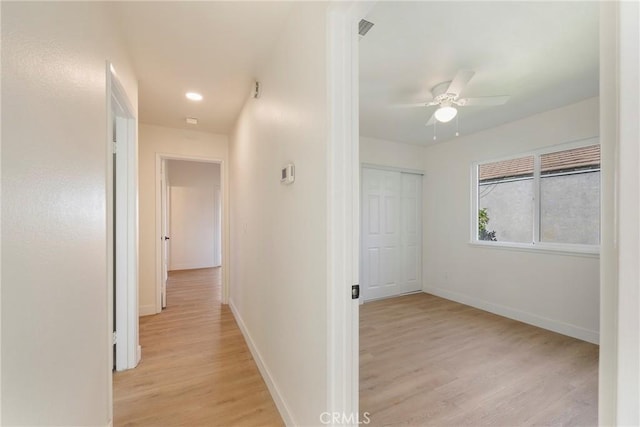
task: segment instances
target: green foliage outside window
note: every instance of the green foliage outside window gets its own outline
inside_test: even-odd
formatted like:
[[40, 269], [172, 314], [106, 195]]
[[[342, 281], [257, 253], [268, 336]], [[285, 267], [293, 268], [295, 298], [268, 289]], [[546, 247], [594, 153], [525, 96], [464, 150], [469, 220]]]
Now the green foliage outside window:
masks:
[[487, 226], [489, 222], [489, 218], [486, 207], [479, 210], [478, 215], [478, 236], [479, 240], [492, 241], [497, 241], [496, 235], [496, 231], [487, 231]]

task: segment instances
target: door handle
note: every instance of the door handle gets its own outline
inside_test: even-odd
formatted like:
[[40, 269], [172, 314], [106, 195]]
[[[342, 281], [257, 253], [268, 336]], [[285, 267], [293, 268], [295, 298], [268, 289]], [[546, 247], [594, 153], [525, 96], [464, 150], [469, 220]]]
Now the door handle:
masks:
[[167, 241], [165, 240], [170, 240], [170, 237], [166, 236], [164, 236], [164, 240]]

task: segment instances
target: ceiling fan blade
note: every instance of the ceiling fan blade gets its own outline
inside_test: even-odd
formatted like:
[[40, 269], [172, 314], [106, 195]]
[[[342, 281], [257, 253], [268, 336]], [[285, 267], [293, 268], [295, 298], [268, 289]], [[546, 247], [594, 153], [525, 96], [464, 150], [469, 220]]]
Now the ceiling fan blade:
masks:
[[452, 82], [450, 84], [445, 93], [452, 93], [458, 95], [460, 95], [461, 92], [473, 76], [474, 76], [475, 72], [471, 70], [459, 70]]
[[505, 104], [509, 100], [510, 96], [507, 95], [503, 96], [494, 96], [484, 97], [470, 98], [466, 98], [459, 101], [464, 101], [464, 106], [496, 106]]
[[436, 102], [431, 100], [427, 100], [429, 101], [425, 101], [416, 103], [400, 104], [396, 104], [392, 105], [392, 107], [397, 108], [406, 108], [427, 107], [431, 107], [439, 104]]
[[429, 102], [422, 102], [418, 103], [400, 104], [396, 104], [392, 106], [395, 108], [410, 108], [423, 107], [427, 107], [429, 106]]

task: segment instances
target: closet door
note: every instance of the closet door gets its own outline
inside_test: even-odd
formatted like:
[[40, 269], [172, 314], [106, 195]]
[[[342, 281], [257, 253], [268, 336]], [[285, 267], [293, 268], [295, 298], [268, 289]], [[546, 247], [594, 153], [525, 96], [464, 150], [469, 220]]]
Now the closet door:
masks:
[[362, 200], [361, 204], [362, 224], [361, 280], [362, 290], [362, 297], [364, 301], [394, 296], [422, 290], [422, 175], [377, 169], [363, 168], [362, 179]]
[[401, 209], [401, 190], [402, 182], [400, 173], [396, 172], [364, 168], [362, 176], [362, 296], [363, 300], [368, 300], [382, 298], [402, 293], [402, 284], [399, 270], [401, 253], [401, 229], [400, 225]]
[[422, 290], [422, 175], [406, 173], [401, 173], [401, 180], [402, 189], [401, 198], [401, 254], [400, 258], [401, 290], [402, 293], [413, 292]]

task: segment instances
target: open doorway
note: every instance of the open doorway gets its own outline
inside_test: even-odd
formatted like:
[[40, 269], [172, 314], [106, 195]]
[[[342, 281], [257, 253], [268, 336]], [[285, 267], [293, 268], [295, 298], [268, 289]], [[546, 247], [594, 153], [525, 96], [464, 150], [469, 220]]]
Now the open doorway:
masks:
[[[171, 272], [205, 269], [219, 269], [214, 274], [221, 279], [223, 260], [223, 208], [222, 163], [217, 160], [192, 159], [165, 155], [158, 155], [158, 186], [158, 228], [159, 282], [157, 288], [159, 305], [164, 309], [170, 305], [167, 287]], [[218, 300], [224, 301], [224, 286], [220, 286]]]
[[[543, 5], [531, 2], [514, 5], [492, 2], [378, 2], [363, 19], [359, 44], [361, 208], [361, 287], [365, 302], [360, 309], [360, 411], [377, 424], [463, 425], [488, 424], [596, 424], [598, 418], [599, 264], [599, 219], [587, 230], [595, 237], [586, 244], [548, 232], [549, 205], [564, 206], [552, 226], [573, 231], [590, 218], [580, 204], [588, 199], [595, 218], [600, 211], [599, 154], [599, 5], [582, 3]], [[500, 185], [524, 186], [531, 191], [511, 191], [527, 200], [521, 215], [513, 198], [486, 216], [486, 208], [476, 204], [481, 177], [477, 163], [514, 164], [523, 157], [527, 167], [498, 174]], [[402, 228], [412, 225], [415, 212], [423, 218], [420, 293], [400, 296], [417, 288], [405, 288], [412, 258], [404, 248], [413, 244]], [[403, 207], [402, 172], [423, 171], [422, 210]], [[593, 159], [574, 158], [550, 168], [548, 159], [574, 152], [577, 146], [592, 146]], [[526, 238], [508, 240], [505, 218], [516, 217]], [[595, 185], [578, 184], [579, 189], [569, 191], [563, 186], [590, 173]], [[548, 187], [562, 178], [562, 189], [552, 196]], [[552, 65], [558, 54], [567, 73]], [[477, 237], [498, 230], [498, 240]], [[578, 202], [564, 195], [585, 194]], [[456, 29], [451, 33], [450, 17], [455, 15]], [[575, 33], [567, 34], [567, 19]], [[540, 80], [540, 69], [549, 72]]]

